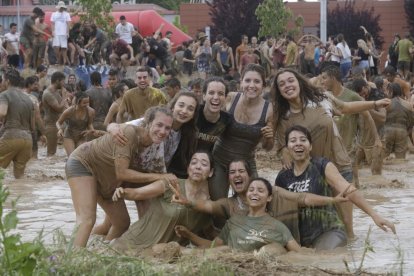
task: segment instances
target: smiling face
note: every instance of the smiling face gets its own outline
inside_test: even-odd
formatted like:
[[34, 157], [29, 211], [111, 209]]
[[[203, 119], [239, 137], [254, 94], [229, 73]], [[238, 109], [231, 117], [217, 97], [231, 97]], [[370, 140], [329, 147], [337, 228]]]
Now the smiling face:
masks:
[[261, 207], [266, 208], [266, 204], [272, 200], [272, 196], [270, 195], [268, 190], [265, 184], [260, 180], [254, 180], [248, 187], [246, 195], [247, 201], [249, 206], [252, 207]]
[[188, 177], [190, 180], [198, 182], [208, 180], [206, 179], [212, 175], [212, 171], [209, 157], [206, 153], [202, 153], [198, 152], [200, 153], [195, 153], [192, 157], [189, 165], [187, 169]]
[[117, 84], [118, 80], [116, 75], [109, 75], [108, 78], [108, 85], [111, 89], [112, 88]]
[[155, 115], [154, 120], [148, 125], [149, 131], [149, 135], [154, 144], [158, 144], [164, 141], [166, 137], [168, 137], [169, 134], [171, 130], [173, 121], [172, 117], [161, 112], [157, 112]]
[[193, 97], [187, 96], [180, 96], [177, 100], [173, 108], [173, 117], [178, 123], [183, 124], [189, 122], [194, 116], [195, 111], [197, 106], [197, 102], [196, 101]]
[[254, 99], [260, 96], [261, 96], [263, 89], [264, 84], [261, 75], [257, 72], [253, 71], [249, 71], [244, 74], [241, 84], [241, 88], [244, 94], [244, 96], [250, 99]]
[[144, 72], [137, 72], [136, 75], [136, 82], [137, 86], [141, 89], [145, 89], [149, 86], [150, 82], [150, 78], [148, 72], [146, 71]]
[[300, 95], [300, 88], [298, 80], [294, 74], [290, 72], [284, 72], [279, 75], [277, 79], [277, 85], [281, 94], [281, 96], [287, 100], [288, 101], [293, 101], [298, 99]]
[[246, 192], [247, 187], [249, 182], [249, 176], [246, 168], [243, 162], [239, 161], [235, 162], [230, 163], [229, 168], [229, 176], [228, 174], [230, 184], [235, 193], [238, 194]]
[[326, 72], [323, 72], [321, 75], [320, 80], [321, 78], [321, 83], [326, 90], [331, 91], [332, 91], [334, 83], [334, 82], [333, 78], [329, 76]]
[[312, 149], [310, 142], [304, 133], [300, 131], [295, 130], [289, 133], [287, 147], [294, 161], [303, 161], [309, 158], [310, 154], [310, 152]]
[[225, 85], [223, 83], [215, 81], [213, 81], [208, 84], [206, 94], [203, 95], [203, 100], [205, 103], [205, 109], [206, 109], [211, 113], [219, 113], [225, 103], [226, 97], [225, 89]]

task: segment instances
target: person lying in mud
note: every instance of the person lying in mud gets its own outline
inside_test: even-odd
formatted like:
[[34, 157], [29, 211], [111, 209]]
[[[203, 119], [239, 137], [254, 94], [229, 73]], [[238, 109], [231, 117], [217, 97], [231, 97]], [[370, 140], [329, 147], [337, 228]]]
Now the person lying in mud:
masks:
[[144, 127], [139, 127], [127, 125], [123, 126], [123, 132], [128, 140], [125, 146], [120, 146], [114, 143], [111, 135], [107, 134], [99, 138], [81, 145], [73, 151], [68, 160], [65, 169], [71, 191], [72, 199], [76, 213], [77, 229], [73, 245], [80, 247], [85, 247], [96, 219], [96, 203], [101, 206], [110, 219], [112, 226], [106, 236], [107, 241], [118, 237], [128, 229], [130, 220], [124, 201], [112, 202], [111, 198], [116, 188], [124, 181], [135, 183], [153, 182], [159, 179], [158, 175], [142, 173], [129, 168], [133, 155], [138, 153], [150, 145], [162, 143], [167, 138], [172, 127], [173, 121], [171, 110], [163, 106], [159, 106], [148, 109], [145, 115], [145, 122]]
[[[251, 175], [251, 171], [247, 162], [243, 160], [234, 160], [229, 164], [228, 173], [228, 181], [234, 192], [233, 196], [229, 198], [223, 198], [216, 201], [206, 200], [191, 201], [181, 194], [177, 194], [172, 201], [192, 208], [197, 211], [228, 219], [234, 215], [241, 215], [246, 216], [249, 210], [247, 202], [247, 190]], [[288, 228], [297, 241], [299, 241], [298, 216], [298, 208], [308, 206], [318, 206], [348, 201], [340, 193], [335, 197], [329, 197], [306, 193], [299, 194], [291, 192], [279, 187], [272, 187], [272, 199], [269, 204], [269, 214], [284, 223]]]
[[248, 211], [247, 215], [234, 215], [228, 220], [218, 236], [212, 241], [203, 239], [189, 231], [185, 226], [181, 225], [175, 227], [176, 235], [189, 239], [194, 244], [203, 248], [208, 248], [226, 245], [233, 249], [244, 251], [250, 251], [259, 250], [261, 247], [273, 244], [277, 244], [283, 246], [289, 251], [300, 251], [301, 247], [296, 241], [287, 227], [281, 222], [273, 217], [266, 211], [270, 209], [273, 190], [271, 184], [265, 178], [253, 178], [247, 186], [246, 198], [248, 207]]
[[160, 180], [140, 188], [117, 188], [113, 196], [113, 201], [119, 203], [120, 199], [135, 200], [143, 200], [150, 199], [150, 207], [143, 217], [135, 223], [120, 237], [111, 242], [111, 246], [116, 250], [129, 255], [138, 255], [145, 249], [150, 248], [159, 243], [166, 243], [175, 241], [184, 244], [185, 240], [176, 235], [174, 227], [178, 225], [183, 225], [196, 233], [200, 233], [212, 224], [211, 220], [208, 215], [200, 213], [193, 209], [176, 203], [171, 202], [173, 195], [179, 192], [185, 194], [187, 198], [194, 201], [199, 200], [206, 200], [209, 198], [208, 187], [208, 179], [213, 173], [212, 169], [213, 165], [211, 155], [205, 152], [196, 152], [192, 157], [187, 169], [188, 178], [180, 180], [177, 186], [172, 185], [164, 180]]
[[[291, 168], [280, 171], [274, 183], [278, 186], [293, 192], [300, 193], [307, 192], [327, 196], [331, 196], [334, 190], [341, 193], [347, 198], [371, 217], [378, 227], [386, 231], [390, 230], [395, 234], [396, 232], [394, 224], [381, 217], [373, 209], [353, 185], [348, 183], [341, 175], [338, 170], [328, 159], [321, 157], [310, 157], [310, 153], [312, 149], [312, 141], [310, 132], [304, 127], [296, 125], [287, 130], [285, 136], [285, 142], [293, 161]], [[315, 248], [318, 250], [329, 250], [346, 245], [347, 237], [340, 219], [334, 205], [330, 205], [318, 207], [310, 207], [301, 208], [299, 214], [299, 228], [302, 246]]]

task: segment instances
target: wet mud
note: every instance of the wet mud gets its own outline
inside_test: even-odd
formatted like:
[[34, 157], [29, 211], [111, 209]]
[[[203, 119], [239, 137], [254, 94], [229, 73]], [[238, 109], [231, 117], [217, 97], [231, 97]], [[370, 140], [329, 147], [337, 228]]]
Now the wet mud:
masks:
[[[200, 258], [226, 264], [231, 267], [236, 274], [247, 275], [346, 275], [346, 262], [351, 272], [355, 272], [360, 267], [361, 257], [366, 245], [366, 237], [370, 230], [369, 242], [375, 251], [367, 254], [362, 267], [366, 274], [380, 274], [403, 271], [405, 275], [409, 275], [410, 271], [414, 271], [414, 246], [413, 235], [414, 222], [413, 217], [414, 209], [414, 155], [409, 154], [406, 160], [388, 160], [384, 166], [382, 176], [371, 176], [369, 168], [365, 167], [360, 170], [360, 189], [372, 206], [383, 216], [396, 224], [397, 234], [387, 233], [378, 228], [370, 218], [356, 207], [354, 211], [354, 226], [356, 238], [345, 248], [330, 252], [304, 254], [290, 253], [279, 257], [244, 253], [218, 253], [210, 254], [203, 251]], [[42, 230], [45, 243], [53, 242], [52, 234], [55, 229], [60, 229], [65, 235], [69, 236], [75, 224], [75, 213], [73, 209], [69, 187], [65, 179], [64, 169], [66, 158], [64, 149], [60, 147], [55, 157], [46, 157], [45, 148], [39, 148], [39, 160], [31, 160], [27, 166], [26, 175], [23, 179], [15, 180], [12, 176], [11, 168], [7, 168], [4, 182], [10, 190], [12, 200], [18, 198], [17, 206], [19, 219], [18, 230], [25, 241], [34, 240]], [[257, 151], [259, 174], [273, 182], [281, 166], [274, 151], [270, 153]], [[132, 223], [137, 220], [137, 216], [134, 204], [128, 204]], [[103, 220], [103, 212], [98, 207], [98, 214], [97, 223]], [[184, 255], [178, 262], [183, 262], [188, 256]]]

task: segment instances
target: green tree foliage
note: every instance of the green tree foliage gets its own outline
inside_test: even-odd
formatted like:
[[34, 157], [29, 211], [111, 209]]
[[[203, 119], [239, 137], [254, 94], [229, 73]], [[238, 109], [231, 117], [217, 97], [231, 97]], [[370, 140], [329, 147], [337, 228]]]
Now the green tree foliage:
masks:
[[230, 45], [235, 49], [240, 43], [242, 34], [248, 35], [249, 37], [257, 35], [259, 28], [259, 23], [255, 14], [256, 9], [264, 0], [216, 0], [211, 3], [207, 2], [210, 7], [210, 14], [213, 25], [211, 31], [213, 37], [218, 34], [222, 34], [231, 41]]
[[75, 14], [79, 15], [82, 21], [84, 20], [88, 20], [95, 23], [98, 27], [108, 32], [112, 32], [114, 24], [114, 18], [110, 14], [112, 10], [112, 5], [111, 1], [107, 0], [76, 0], [75, 4], [80, 7]]
[[407, 21], [408, 25], [411, 36], [414, 36], [414, 0], [406, 0], [404, 1], [404, 5]]
[[350, 46], [356, 48], [357, 44], [356, 43], [358, 39], [364, 38], [364, 33], [360, 28], [360, 26], [364, 26], [371, 34], [375, 41], [377, 48], [381, 48], [384, 42], [383, 37], [379, 35], [382, 30], [379, 24], [380, 15], [376, 15], [374, 7], [368, 8], [364, 6], [358, 10], [355, 7], [355, 1], [347, 0], [342, 5], [338, 4], [335, 8], [327, 13], [327, 35], [336, 35], [340, 33], [344, 34], [345, 39]]
[[175, 26], [179, 29], [185, 33], [188, 33], [188, 27], [184, 25], [181, 25], [180, 19], [180, 15], [179, 17], [178, 15], [174, 17], [173, 24]]
[[263, 36], [270, 35], [276, 37], [286, 32], [286, 27], [290, 19], [294, 16], [290, 9], [285, 6], [284, 0], [264, 0], [263, 3], [259, 4], [257, 8], [255, 13], [257, 17], [260, 24], [259, 32], [259, 36]]
[[191, 1], [189, 0], [136, 0], [136, 2], [137, 4], [142, 3], [147, 3], [156, 4], [166, 9], [178, 11], [181, 3], [187, 3]]

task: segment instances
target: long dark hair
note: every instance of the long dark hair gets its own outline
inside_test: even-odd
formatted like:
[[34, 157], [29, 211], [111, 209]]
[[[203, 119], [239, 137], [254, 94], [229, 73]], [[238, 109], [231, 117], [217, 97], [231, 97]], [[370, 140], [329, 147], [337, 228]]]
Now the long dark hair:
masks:
[[292, 69], [282, 69], [277, 72], [274, 78], [271, 89], [271, 93], [273, 100], [274, 107], [276, 119], [275, 122], [275, 127], [277, 127], [281, 119], [285, 119], [290, 107], [289, 102], [282, 96], [277, 83], [278, 77], [282, 74], [288, 72], [293, 74], [298, 81], [300, 90], [299, 96], [301, 100], [302, 104], [302, 114], [305, 107], [311, 102], [319, 105], [320, 102], [326, 98], [321, 89], [317, 87], [310, 83], [308, 79], [301, 74], [296, 71]]
[[180, 158], [184, 164], [188, 164], [190, 161], [192, 156], [195, 152], [197, 147], [197, 141], [198, 131], [197, 124], [200, 106], [197, 99], [195, 94], [191, 92], [180, 92], [170, 101], [169, 106], [172, 111], [179, 98], [184, 96], [189, 97], [194, 99], [196, 103], [196, 107], [195, 109], [193, 118], [189, 121], [181, 126], [181, 137], [179, 145], [180, 153]]

